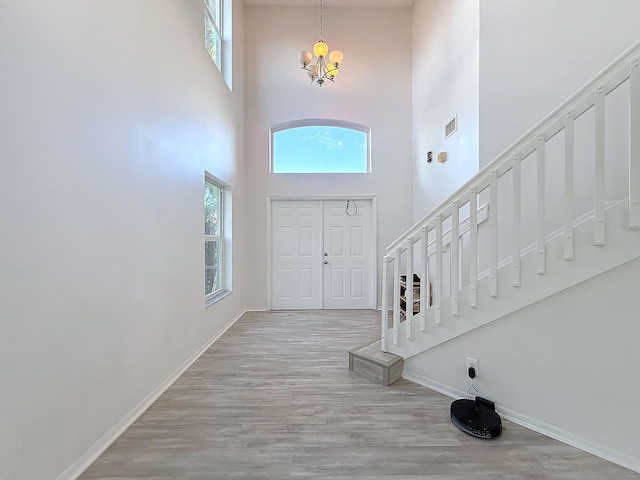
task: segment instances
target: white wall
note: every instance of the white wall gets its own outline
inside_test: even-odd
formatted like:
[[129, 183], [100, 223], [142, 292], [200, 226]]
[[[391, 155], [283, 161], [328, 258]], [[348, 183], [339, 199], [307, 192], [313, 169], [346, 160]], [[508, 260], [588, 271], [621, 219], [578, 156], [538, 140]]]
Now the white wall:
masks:
[[477, 358], [479, 372], [475, 383], [481, 395], [517, 413], [537, 426], [604, 454], [640, 467], [639, 418], [635, 413], [640, 395], [640, 384], [637, 380], [637, 367], [640, 363], [640, 351], [637, 347], [640, 330], [637, 313], [640, 309], [640, 298], [637, 294], [637, 281], [640, 261], [636, 260], [490, 324], [405, 361], [405, 372], [422, 376], [464, 392], [469, 384], [465, 369], [465, 357]]
[[480, 165], [484, 166], [556, 107], [640, 37], [640, 3], [636, 0], [537, 0], [533, 2], [525, 0], [482, 0], [480, 8]]
[[[375, 195], [378, 199], [378, 269], [380, 273], [384, 248], [409, 226], [412, 220], [411, 137], [411, 10], [407, 8], [339, 9], [324, 8], [324, 39], [331, 49], [341, 49], [345, 55], [341, 72], [335, 83], [328, 83], [321, 87], [312, 84], [296, 62], [299, 50], [309, 50], [319, 37], [318, 8], [247, 6], [246, 11], [246, 132], [248, 221], [251, 228], [247, 260], [251, 270], [246, 281], [252, 294], [249, 307], [266, 308], [266, 268], [268, 252], [266, 246], [266, 196], [291, 195]], [[279, 175], [269, 174], [269, 127], [282, 122], [307, 118], [318, 118], [347, 120], [371, 127], [373, 173], [366, 175]]]
[[[470, 0], [415, 0], [412, 17], [413, 119], [413, 164], [414, 180], [413, 217], [416, 221], [428, 213], [478, 171], [479, 105], [478, 71], [479, 67], [479, 33], [478, 2]], [[457, 114], [459, 130], [445, 141], [445, 126]], [[444, 163], [437, 162], [436, 157], [440, 151], [447, 152], [448, 160]], [[426, 164], [426, 154], [429, 150], [433, 152], [433, 161]]]
[[63, 0], [56, 2], [0, 2], [0, 155], [1, 161], [0, 222], [0, 477], [13, 480], [57, 478], [237, 315], [246, 303], [246, 285], [236, 280], [233, 294], [205, 311], [203, 299], [203, 173], [205, 169], [232, 185], [234, 197], [234, 272], [236, 279], [244, 276], [244, 218], [242, 21], [243, 1], [236, 1], [236, 56], [233, 95], [203, 47], [203, 9], [201, 0]]

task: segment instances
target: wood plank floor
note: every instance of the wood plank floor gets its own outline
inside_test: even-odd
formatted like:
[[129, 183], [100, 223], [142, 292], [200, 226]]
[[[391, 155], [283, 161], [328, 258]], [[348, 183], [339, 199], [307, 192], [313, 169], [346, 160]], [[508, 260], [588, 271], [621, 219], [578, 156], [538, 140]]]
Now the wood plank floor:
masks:
[[327, 479], [371, 480], [556, 479], [640, 479], [637, 474], [513, 424], [505, 421], [503, 435], [493, 440], [479, 440], [462, 433], [450, 423], [448, 410], [451, 399], [402, 379], [387, 389], [348, 370], [347, 350], [379, 335], [379, 313], [367, 311], [248, 312], [217, 342], [124, 433], [80, 478], [87, 479], [203, 480], [208, 479]]

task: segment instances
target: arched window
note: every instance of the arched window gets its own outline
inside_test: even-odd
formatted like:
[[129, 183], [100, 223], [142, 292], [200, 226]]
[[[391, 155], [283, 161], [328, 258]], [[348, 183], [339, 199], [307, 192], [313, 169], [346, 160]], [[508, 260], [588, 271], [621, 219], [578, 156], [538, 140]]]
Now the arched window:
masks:
[[371, 172], [370, 149], [370, 128], [350, 122], [333, 120], [298, 120], [277, 125], [271, 128], [271, 155], [270, 172], [275, 173], [367, 173]]

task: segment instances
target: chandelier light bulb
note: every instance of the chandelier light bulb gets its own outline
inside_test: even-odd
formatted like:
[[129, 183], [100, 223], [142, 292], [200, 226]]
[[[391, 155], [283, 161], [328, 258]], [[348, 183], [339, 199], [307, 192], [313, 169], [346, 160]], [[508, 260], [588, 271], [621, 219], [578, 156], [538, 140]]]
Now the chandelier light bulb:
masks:
[[314, 53], [316, 57], [321, 58], [325, 57], [327, 55], [329, 48], [327, 44], [324, 41], [320, 40], [314, 45], [313, 50]]
[[311, 52], [307, 51], [300, 51], [298, 56], [299, 62], [302, 66], [303, 68], [310, 64], [312, 60], [312, 56]]
[[343, 57], [343, 53], [340, 51], [334, 50], [336, 51], [332, 51], [329, 55], [329, 59], [330, 63], [336, 65], [336, 66], [342, 63]]
[[338, 75], [339, 71], [339, 68], [332, 64], [328, 64], [330, 65], [327, 65], [327, 70], [326, 75], [331, 78], [333, 78]]
[[313, 83], [318, 77], [318, 66], [316, 63], [315, 65], [311, 65], [307, 68], [307, 72]]

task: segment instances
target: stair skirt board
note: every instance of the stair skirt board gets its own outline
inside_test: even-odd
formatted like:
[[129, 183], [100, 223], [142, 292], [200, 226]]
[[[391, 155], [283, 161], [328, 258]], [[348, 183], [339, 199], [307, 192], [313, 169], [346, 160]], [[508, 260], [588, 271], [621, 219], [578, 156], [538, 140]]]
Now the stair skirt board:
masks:
[[349, 351], [349, 369], [385, 386], [389, 386], [402, 377], [404, 362], [401, 356], [385, 352], [382, 352], [380, 347], [381, 343], [380, 340], [375, 340], [359, 346]]
[[[606, 460], [640, 474], [640, 465], [636, 459], [602, 444], [597, 444], [572, 433], [511, 409], [502, 406], [496, 401], [496, 410], [502, 418], [521, 426]], [[405, 379], [440, 393], [453, 399], [465, 398], [466, 392], [442, 383], [412, 371], [404, 371], [402, 375]]]

